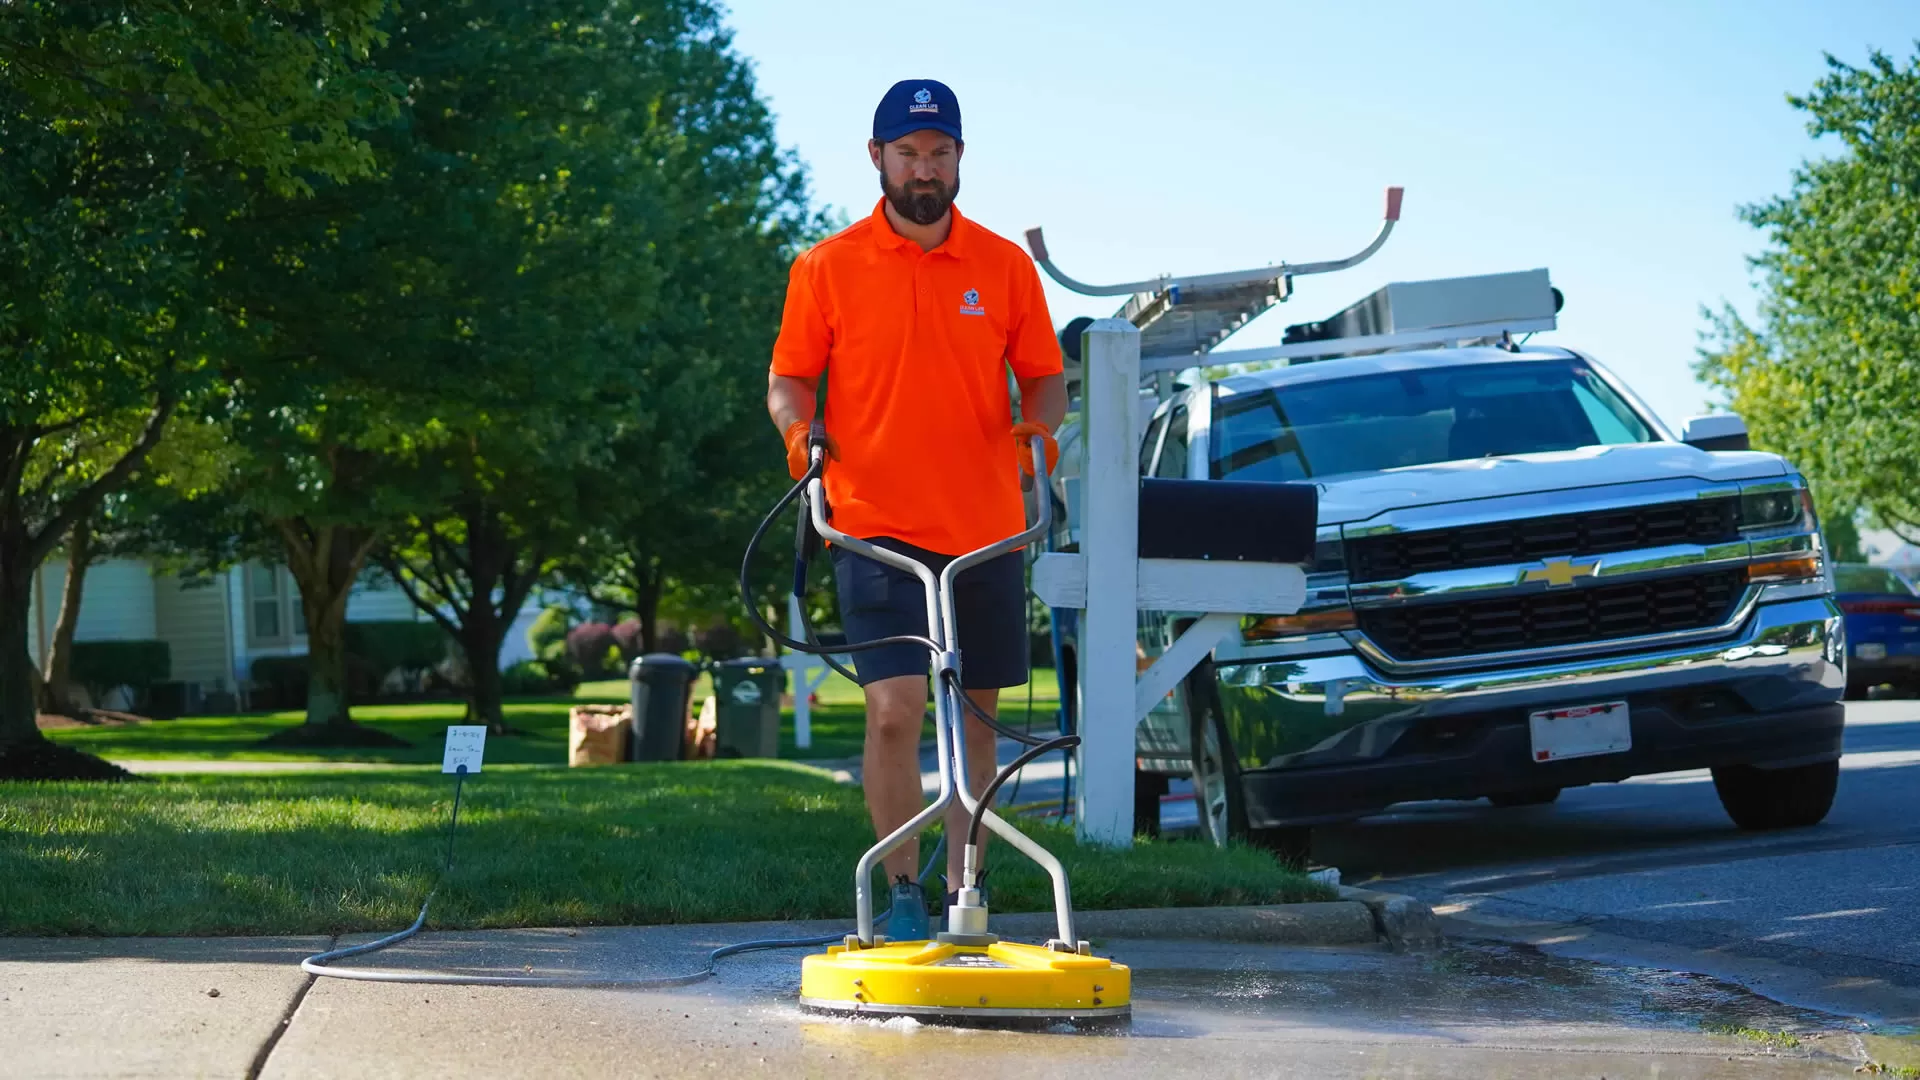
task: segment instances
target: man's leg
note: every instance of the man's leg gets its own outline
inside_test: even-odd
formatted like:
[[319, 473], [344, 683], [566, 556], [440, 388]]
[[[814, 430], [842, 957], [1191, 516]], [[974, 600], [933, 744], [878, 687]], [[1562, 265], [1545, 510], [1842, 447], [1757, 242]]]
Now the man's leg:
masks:
[[[927, 679], [923, 676], [902, 676], [879, 679], [865, 686], [866, 726], [863, 754], [863, 786], [877, 838], [884, 838], [919, 812], [926, 803], [921, 786], [919, 750], [927, 700]], [[901, 875], [912, 881], [918, 876], [918, 840], [914, 837], [883, 859], [887, 883], [897, 881]]]
[[[966, 741], [967, 787], [975, 798], [982, 795], [997, 771], [997, 735], [969, 712], [963, 726]], [[961, 888], [966, 831], [970, 823], [970, 814], [957, 797], [949, 807], [946, 816], [947, 851], [946, 856], [948, 889]], [[996, 718], [1000, 689], [968, 689], [967, 694], [985, 713]], [[985, 854], [989, 832], [983, 824], [980, 839], [981, 855]]]

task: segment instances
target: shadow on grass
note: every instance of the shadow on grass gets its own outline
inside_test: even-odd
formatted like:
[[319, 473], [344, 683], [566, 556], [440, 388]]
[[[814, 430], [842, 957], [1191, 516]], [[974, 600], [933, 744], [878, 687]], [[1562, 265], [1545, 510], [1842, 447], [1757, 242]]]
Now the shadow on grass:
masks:
[[[122, 935], [333, 933], [403, 928], [437, 880], [444, 856], [452, 784], [438, 775], [376, 773], [271, 777], [192, 777], [111, 788], [64, 783], [18, 788], [0, 810], [0, 933]], [[429, 925], [435, 928], [609, 925], [850, 917], [852, 866], [873, 837], [859, 792], [802, 767], [765, 762], [717, 762], [558, 770], [490, 766], [466, 785], [453, 873], [440, 886]], [[1036, 825], [1031, 831], [1068, 864], [1077, 908], [1176, 906], [1327, 898], [1327, 892], [1250, 849], [1218, 851], [1196, 843], [1153, 842], [1123, 852], [1080, 848], [1063, 828]], [[1051, 899], [1043, 873], [998, 843], [993, 876], [997, 909], [1047, 910]]]

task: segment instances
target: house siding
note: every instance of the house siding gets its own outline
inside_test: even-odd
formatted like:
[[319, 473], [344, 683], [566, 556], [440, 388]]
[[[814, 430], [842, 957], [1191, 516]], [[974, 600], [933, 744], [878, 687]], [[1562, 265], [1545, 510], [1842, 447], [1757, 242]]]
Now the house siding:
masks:
[[[153, 578], [143, 561], [115, 558], [92, 565], [86, 572], [79, 615], [75, 628], [75, 641], [132, 640], [155, 640], [158, 636]], [[40, 585], [29, 607], [30, 653], [37, 664], [43, 662], [44, 650], [50, 646], [56, 625], [66, 577], [65, 561], [50, 561], [42, 566]]]
[[153, 579], [158, 635], [170, 644], [172, 677], [178, 681], [200, 684], [210, 689], [224, 689], [228, 686], [227, 649], [226, 578], [221, 576], [210, 579], [183, 579], [169, 574]]

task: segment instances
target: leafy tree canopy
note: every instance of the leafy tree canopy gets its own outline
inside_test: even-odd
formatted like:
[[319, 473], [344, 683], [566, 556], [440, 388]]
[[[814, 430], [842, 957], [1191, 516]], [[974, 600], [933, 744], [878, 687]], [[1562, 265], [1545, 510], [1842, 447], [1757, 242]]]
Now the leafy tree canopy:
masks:
[[1787, 99], [1807, 115], [1811, 135], [1830, 140], [1835, 153], [1803, 162], [1786, 194], [1742, 210], [1744, 219], [1767, 233], [1767, 249], [1754, 260], [1761, 295], [1758, 326], [1750, 326], [1729, 308], [1713, 316], [1697, 372], [1747, 419], [1757, 445], [1785, 454], [1814, 480], [1828, 518], [1862, 508], [1912, 542], [1920, 536], [1920, 334], [1920, 57], [1901, 64], [1878, 51], [1859, 69], [1828, 57], [1829, 71], [1808, 94]]

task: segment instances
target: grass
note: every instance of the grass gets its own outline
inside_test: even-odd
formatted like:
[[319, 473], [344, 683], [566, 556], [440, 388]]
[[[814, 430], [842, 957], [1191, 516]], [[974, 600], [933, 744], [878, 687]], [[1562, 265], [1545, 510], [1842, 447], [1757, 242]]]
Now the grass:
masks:
[[[0, 934], [168, 935], [327, 933], [401, 928], [411, 921], [443, 864], [451, 789], [446, 777], [409, 770], [260, 776], [188, 776], [127, 785], [31, 784], [10, 785], [0, 806]], [[493, 764], [466, 785], [454, 872], [440, 886], [429, 924], [441, 928], [636, 924], [852, 916], [850, 868], [872, 837], [859, 791], [806, 766], [765, 760], [650, 764], [567, 770]], [[1333, 899], [1332, 892], [1249, 848], [1216, 849], [1194, 841], [1142, 841], [1124, 852], [1080, 847], [1060, 825], [1023, 826], [1066, 862], [1081, 910]], [[996, 908], [1011, 911], [1051, 907], [1044, 874], [998, 842], [991, 854]]]
[[1729, 1036], [1756, 1043], [1771, 1049], [1782, 1050], [1798, 1049], [1802, 1044], [1802, 1039], [1784, 1030], [1772, 1031], [1725, 1023], [1710, 1023], [1703, 1025], [1703, 1030], [1709, 1033]]
[[[444, 727], [461, 721], [465, 709], [458, 701], [417, 704], [356, 706], [355, 719], [411, 742], [408, 748], [323, 748], [259, 746], [260, 739], [300, 722], [302, 715], [294, 711], [198, 717], [120, 726], [61, 728], [47, 733], [57, 742], [107, 758], [261, 761], [351, 761], [393, 764], [426, 764], [440, 761]], [[582, 684], [571, 697], [509, 698], [505, 708], [507, 722], [524, 734], [489, 738], [487, 749], [488, 764], [564, 764], [567, 757], [568, 709], [579, 702], [626, 702], [628, 686], [623, 679]], [[865, 727], [859, 688], [834, 674], [819, 688], [820, 703], [811, 711], [812, 745], [803, 751], [795, 745], [793, 711], [783, 711], [779, 754], [786, 759], [835, 760], [859, 755]], [[1058, 697], [1050, 668], [1035, 671], [1033, 709], [1028, 714], [1026, 687], [1003, 692], [1003, 713], [1010, 722], [1051, 730]], [[693, 687], [696, 703], [712, 691], [704, 675]]]

